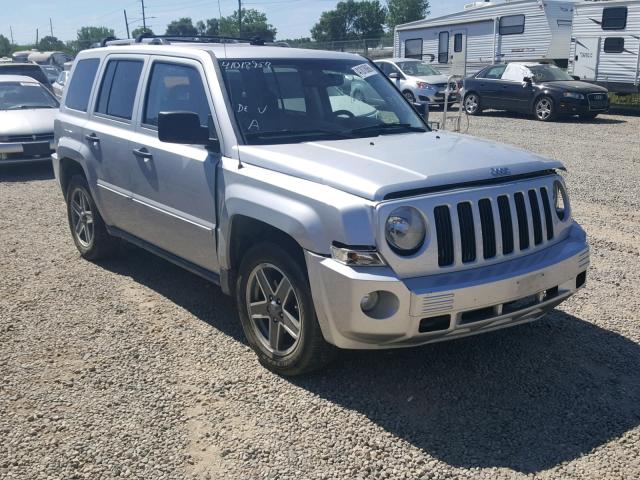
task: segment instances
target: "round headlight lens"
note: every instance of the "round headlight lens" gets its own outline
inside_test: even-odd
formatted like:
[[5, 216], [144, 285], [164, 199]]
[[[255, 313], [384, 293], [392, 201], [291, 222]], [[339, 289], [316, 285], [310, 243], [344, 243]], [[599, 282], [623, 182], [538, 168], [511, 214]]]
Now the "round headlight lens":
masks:
[[563, 186], [561, 182], [555, 180], [554, 185], [553, 197], [555, 210], [558, 217], [561, 221], [565, 221], [567, 214], [567, 206], [566, 191]]
[[426, 236], [426, 227], [424, 219], [420, 212], [416, 209], [412, 207], [400, 207], [391, 212], [386, 222], [385, 229], [386, 240], [393, 250], [402, 255], [410, 255], [418, 251], [423, 244]]

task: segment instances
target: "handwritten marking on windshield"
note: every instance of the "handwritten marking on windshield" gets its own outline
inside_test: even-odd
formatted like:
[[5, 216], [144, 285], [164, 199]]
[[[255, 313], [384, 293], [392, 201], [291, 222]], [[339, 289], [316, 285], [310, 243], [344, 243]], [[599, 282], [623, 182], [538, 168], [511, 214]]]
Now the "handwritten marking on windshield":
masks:
[[226, 70], [247, 70], [269, 68], [271, 67], [271, 61], [259, 61], [253, 60], [251, 61], [221, 61], [220, 64], [221, 67]]

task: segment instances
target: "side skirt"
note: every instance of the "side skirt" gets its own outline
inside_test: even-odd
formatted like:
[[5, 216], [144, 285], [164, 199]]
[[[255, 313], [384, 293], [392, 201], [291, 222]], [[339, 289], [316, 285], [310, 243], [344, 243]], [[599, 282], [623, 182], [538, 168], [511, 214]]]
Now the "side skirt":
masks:
[[111, 226], [107, 226], [107, 230], [109, 234], [122, 239], [148, 251], [168, 261], [193, 273], [219, 286], [220, 284], [220, 275], [212, 271], [203, 268], [156, 246], [129, 233], [116, 227]]

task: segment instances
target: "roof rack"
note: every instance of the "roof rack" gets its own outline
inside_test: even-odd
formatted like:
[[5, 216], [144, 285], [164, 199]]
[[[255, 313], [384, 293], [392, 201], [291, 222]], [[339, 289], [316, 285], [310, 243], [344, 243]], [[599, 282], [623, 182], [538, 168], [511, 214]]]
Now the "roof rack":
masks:
[[126, 45], [139, 44], [143, 43], [157, 45], [163, 45], [175, 43], [247, 43], [253, 46], [276, 45], [282, 46], [282, 43], [266, 42], [259, 37], [246, 38], [226, 36], [194, 35], [155, 35], [148, 32], [144, 32], [133, 39], [118, 39], [115, 37], [106, 37], [100, 44], [101, 46]]

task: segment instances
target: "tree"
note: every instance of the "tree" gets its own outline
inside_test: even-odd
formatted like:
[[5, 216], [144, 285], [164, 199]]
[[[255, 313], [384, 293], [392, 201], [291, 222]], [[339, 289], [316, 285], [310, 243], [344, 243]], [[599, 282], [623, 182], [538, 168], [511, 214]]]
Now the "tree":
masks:
[[199, 35], [214, 36], [219, 35], [219, 20], [216, 18], [211, 18], [204, 21], [201, 20], [197, 22], [196, 27]]
[[388, 0], [388, 11], [386, 23], [390, 30], [394, 29], [396, 25], [402, 24], [422, 19], [429, 15], [429, 0]]
[[79, 29], [77, 33], [77, 43], [75, 46], [78, 51], [89, 48], [92, 44], [97, 43], [108, 37], [114, 37], [115, 35], [114, 30], [104, 27], [85, 26]]
[[357, 2], [353, 0], [340, 1], [334, 10], [323, 12], [319, 20], [311, 30], [312, 38], [316, 41], [352, 40], [379, 37], [384, 34], [384, 25], [386, 18], [386, 10], [378, 0], [368, 0]]
[[64, 42], [53, 36], [45, 36], [39, 42], [38, 46], [41, 51], [59, 51], [64, 50], [65, 46]]
[[0, 35], [0, 57], [11, 56], [12, 51], [11, 44], [8, 38], [1, 34]]
[[167, 25], [166, 35], [172, 35], [195, 36], [198, 34], [198, 30], [194, 26], [190, 17], [184, 17], [173, 21]]
[[272, 25], [268, 23], [268, 19], [264, 13], [254, 9], [246, 9], [242, 8], [242, 31], [238, 31], [238, 13], [237, 9], [231, 16], [221, 18], [219, 24], [219, 34], [225, 36], [239, 36], [247, 38], [259, 37], [261, 39], [267, 41], [273, 41], [278, 30]]
[[131, 36], [132, 38], [136, 38], [140, 35], [144, 33], [148, 33], [152, 35], [154, 35], [154, 33], [150, 28], [138, 27], [131, 32]]

